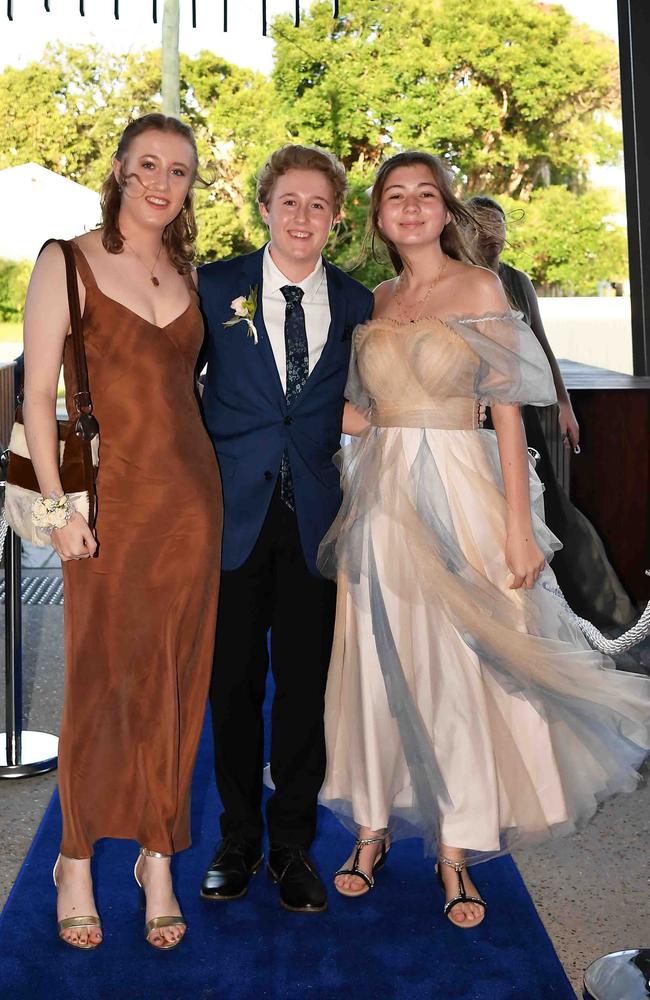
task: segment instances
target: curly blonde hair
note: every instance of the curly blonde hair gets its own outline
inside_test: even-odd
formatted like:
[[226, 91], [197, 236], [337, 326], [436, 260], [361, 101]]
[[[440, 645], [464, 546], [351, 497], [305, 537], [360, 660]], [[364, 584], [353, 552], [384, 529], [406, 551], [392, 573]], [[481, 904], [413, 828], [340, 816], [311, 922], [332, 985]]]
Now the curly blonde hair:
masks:
[[257, 201], [267, 207], [277, 181], [291, 169], [306, 170], [316, 170], [325, 175], [331, 185], [333, 193], [333, 216], [339, 215], [343, 205], [347, 190], [347, 178], [345, 168], [335, 155], [320, 147], [288, 144], [273, 152], [262, 167], [257, 179]]

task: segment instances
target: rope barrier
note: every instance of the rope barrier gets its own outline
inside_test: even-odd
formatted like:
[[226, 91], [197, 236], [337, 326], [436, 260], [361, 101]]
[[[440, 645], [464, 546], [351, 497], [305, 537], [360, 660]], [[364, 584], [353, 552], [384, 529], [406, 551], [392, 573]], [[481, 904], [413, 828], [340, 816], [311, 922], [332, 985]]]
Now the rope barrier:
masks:
[[[565, 612], [583, 633], [590, 644], [597, 650], [608, 655], [622, 654], [635, 646], [650, 634], [650, 603], [649, 601], [637, 623], [616, 639], [609, 639], [600, 632], [594, 624], [578, 616], [569, 605], [559, 587], [545, 582], [541, 586], [559, 600]], [[645, 574], [650, 575], [647, 570]]]
[[4, 549], [8, 531], [9, 527], [5, 518], [4, 513], [4, 507], [0, 515], [0, 560], [4, 553]]

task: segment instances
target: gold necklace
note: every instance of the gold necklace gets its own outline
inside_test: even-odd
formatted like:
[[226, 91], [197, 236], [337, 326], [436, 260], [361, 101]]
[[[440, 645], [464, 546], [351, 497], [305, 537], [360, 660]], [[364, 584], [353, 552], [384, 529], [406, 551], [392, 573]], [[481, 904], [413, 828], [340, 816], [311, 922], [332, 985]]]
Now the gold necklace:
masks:
[[154, 287], [158, 287], [160, 283], [159, 279], [154, 274], [155, 268], [157, 267], [163, 244], [161, 243], [159, 247], [158, 252], [155, 258], [154, 263], [151, 269], [149, 269], [141, 257], [133, 247], [127, 240], [125, 240], [131, 251], [136, 257], [145, 269], [148, 271], [151, 283]]
[[[430, 295], [433, 288], [442, 277], [446, 270], [449, 258], [445, 253], [444, 258], [438, 271], [429, 285], [425, 294], [422, 298], [411, 303], [411, 308], [415, 306], [421, 306], [416, 316], [411, 319], [410, 322], [417, 322], [422, 314], [424, 306]], [[404, 304], [403, 297], [398, 289], [394, 296], [394, 302], [399, 306]], [[401, 284], [401, 275], [397, 282]]]

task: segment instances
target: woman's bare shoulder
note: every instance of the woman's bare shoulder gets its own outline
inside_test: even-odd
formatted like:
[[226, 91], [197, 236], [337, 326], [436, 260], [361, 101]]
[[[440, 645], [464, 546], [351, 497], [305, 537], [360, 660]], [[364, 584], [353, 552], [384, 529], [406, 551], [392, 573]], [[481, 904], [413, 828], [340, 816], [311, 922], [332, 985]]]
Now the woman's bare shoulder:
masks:
[[489, 312], [508, 312], [509, 306], [501, 282], [497, 274], [488, 268], [463, 262], [455, 262], [454, 270], [463, 294], [464, 306], [463, 312], [469, 315], [479, 315]]
[[92, 257], [97, 256], [105, 252], [102, 242], [101, 229], [95, 229], [74, 238], [74, 242], [84, 254]]
[[52, 242], [41, 251], [34, 265], [31, 282], [32, 286], [38, 282], [51, 280], [60, 281], [65, 274], [65, 263], [62, 249], [57, 242]]
[[383, 281], [373, 290], [374, 300], [374, 313], [380, 312], [394, 294], [395, 290], [395, 286], [398, 279], [395, 277]]

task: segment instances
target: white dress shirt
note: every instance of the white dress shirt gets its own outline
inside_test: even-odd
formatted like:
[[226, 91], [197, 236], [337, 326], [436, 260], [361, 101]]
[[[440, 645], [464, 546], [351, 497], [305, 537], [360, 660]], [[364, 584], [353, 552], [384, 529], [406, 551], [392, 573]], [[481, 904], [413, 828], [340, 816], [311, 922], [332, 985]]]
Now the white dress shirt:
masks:
[[313, 272], [300, 282], [291, 281], [279, 269], [272, 259], [268, 243], [265, 248], [263, 260], [263, 276], [262, 309], [264, 321], [283, 388], [286, 393], [286, 353], [284, 327], [287, 303], [279, 288], [288, 285], [300, 287], [304, 293], [301, 302], [304, 311], [309, 357], [309, 373], [311, 373], [318, 361], [327, 340], [331, 318], [326, 274], [322, 258], [318, 262]]

